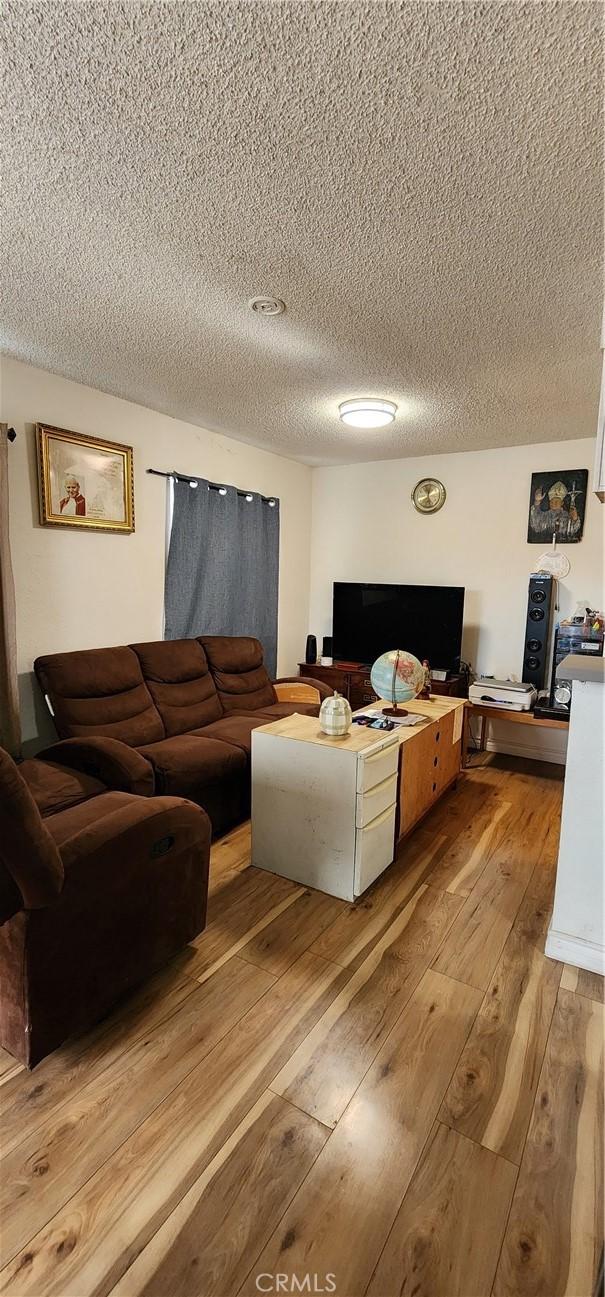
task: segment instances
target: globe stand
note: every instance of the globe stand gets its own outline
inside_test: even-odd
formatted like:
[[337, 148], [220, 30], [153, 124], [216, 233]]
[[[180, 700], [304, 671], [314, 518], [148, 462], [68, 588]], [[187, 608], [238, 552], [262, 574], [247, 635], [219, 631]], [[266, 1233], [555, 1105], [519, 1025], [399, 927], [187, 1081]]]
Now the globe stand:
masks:
[[396, 695], [397, 672], [400, 658], [400, 651], [397, 651], [395, 660], [394, 661], [392, 681], [392, 706], [383, 708], [383, 716], [399, 718], [409, 715], [405, 709], [398, 706]]

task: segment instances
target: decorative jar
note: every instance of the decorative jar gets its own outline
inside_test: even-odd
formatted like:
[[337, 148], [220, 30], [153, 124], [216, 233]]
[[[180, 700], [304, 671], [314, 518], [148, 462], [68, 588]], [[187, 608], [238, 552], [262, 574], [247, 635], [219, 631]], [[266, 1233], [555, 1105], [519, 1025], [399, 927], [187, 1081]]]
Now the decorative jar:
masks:
[[319, 715], [320, 727], [325, 734], [332, 737], [341, 737], [348, 733], [352, 722], [352, 710], [347, 700], [335, 691], [333, 695], [324, 699], [321, 706]]

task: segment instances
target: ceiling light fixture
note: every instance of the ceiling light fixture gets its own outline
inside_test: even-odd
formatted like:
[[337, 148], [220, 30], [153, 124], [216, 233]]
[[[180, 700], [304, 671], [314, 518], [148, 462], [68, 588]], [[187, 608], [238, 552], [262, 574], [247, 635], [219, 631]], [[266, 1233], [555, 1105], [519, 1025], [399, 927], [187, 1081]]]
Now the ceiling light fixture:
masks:
[[286, 308], [283, 300], [267, 296], [262, 296], [250, 300], [249, 305], [252, 311], [257, 314], [264, 317], [271, 317], [283, 314]]
[[358, 398], [343, 402], [339, 406], [339, 415], [341, 420], [351, 426], [361, 428], [377, 428], [389, 424], [394, 420], [397, 410], [397, 405], [391, 401], [375, 398]]

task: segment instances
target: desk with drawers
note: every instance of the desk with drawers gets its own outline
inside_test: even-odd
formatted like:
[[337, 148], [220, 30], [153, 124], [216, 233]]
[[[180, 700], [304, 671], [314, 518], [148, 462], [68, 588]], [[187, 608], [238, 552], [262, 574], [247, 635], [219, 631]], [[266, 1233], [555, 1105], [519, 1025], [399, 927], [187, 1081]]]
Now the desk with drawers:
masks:
[[342, 739], [323, 735], [316, 718], [297, 715], [257, 728], [252, 734], [252, 864], [350, 901], [361, 895], [392, 862], [398, 841], [407, 834], [459, 776], [464, 700], [442, 697], [406, 705], [424, 719], [418, 726], [381, 731], [354, 726]]

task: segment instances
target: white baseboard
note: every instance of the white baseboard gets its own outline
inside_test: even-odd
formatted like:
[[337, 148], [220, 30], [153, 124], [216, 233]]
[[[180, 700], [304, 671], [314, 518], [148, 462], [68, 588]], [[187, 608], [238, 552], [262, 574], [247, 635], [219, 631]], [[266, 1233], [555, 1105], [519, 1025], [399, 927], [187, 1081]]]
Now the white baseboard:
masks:
[[600, 975], [605, 976], [605, 951], [603, 947], [568, 934], [559, 932], [549, 928], [545, 946], [545, 952], [548, 957]]
[[564, 765], [566, 761], [566, 752], [559, 747], [555, 748], [545, 745], [535, 745], [488, 739], [484, 747], [489, 751], [523, 757], [530, 759]]

